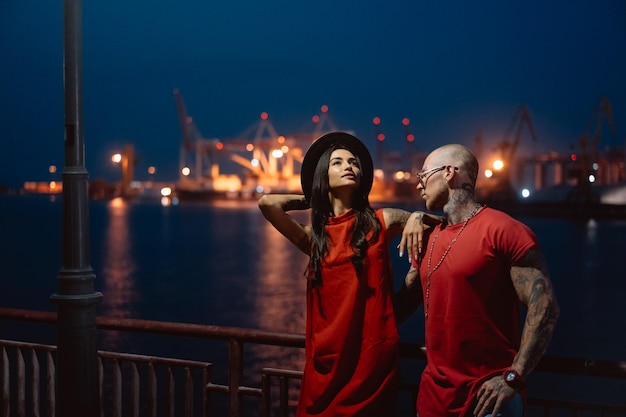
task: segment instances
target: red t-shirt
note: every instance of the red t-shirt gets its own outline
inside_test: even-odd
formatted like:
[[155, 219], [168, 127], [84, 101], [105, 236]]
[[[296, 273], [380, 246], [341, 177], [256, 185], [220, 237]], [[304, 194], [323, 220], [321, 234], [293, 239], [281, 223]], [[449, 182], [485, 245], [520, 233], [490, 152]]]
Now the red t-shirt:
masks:
[[[462, 416], [469, 408], [482, 382], [500, 373], [511, 365], [520, 345], [520, 318], [519, 302], [510, 277], [510, 268], [529, 249], [537, 244], [536, 236], [528, 227], [504, 213], [490, 208], [483, 208], [467, 224], [442, 261], [442, 256], [464, 223], [448, 226], [441, 230], [437, 225], [430, 237], [420, 269], [421, 282], [424, 293], [425, 333], [427, 364], [421, 379], [417, 403], [419, 417]], [[432, 274], [429, 279], [428, 258]], [[433, 238], [436, 243], [432, 249]], [[434, 267], [441, 261], [439, 268]]]
[[362, 276], [358, 276], [350, 258], [354, 252], [350, 245], [350, 239], [356, 216], [354, 211], [330, 218], [325, 228], [331, 243], [328, 254], [322, 264], [322, 285], [316, 288], [307, 286], [307, 309], [306, 360], [297, 413], [297, 417], [312, 416], [320, 417], [357, 416], [367, 417], [391, 415], [396, 399], [396, 389], [399, 382], [399, 338], [392, 303], [393, 282], [382, 211], [378, 209], [377, 216], [383, 226], [378, 239], [368, 250]]

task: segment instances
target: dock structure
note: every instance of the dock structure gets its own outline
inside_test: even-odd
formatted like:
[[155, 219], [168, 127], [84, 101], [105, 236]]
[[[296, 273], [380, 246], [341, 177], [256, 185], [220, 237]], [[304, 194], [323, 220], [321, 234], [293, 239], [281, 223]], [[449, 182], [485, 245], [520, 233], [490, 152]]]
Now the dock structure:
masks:
[[[312, 118], [314, 128], [311, 133], [286, 135], [282, 135], [277, 132], [267, 112], [262, 112], [257, 122], [235, 137], [227, 139], [207, 138], [202, 135], [194, 120], [187, 112], [186, 105], [180, 91], [175, 88], [174, 93], [181, 131], [180, 166], [177, 191], [186, 196], [193, 197], [232, 194], [247, 196], [269, 192], [301, 192], [299, 168], [307, 149], [316, 138], [327, 132], [337, 129], [326, 105], [321, 107], [321, 113]], [[223, 174], [220, 165], [220, 164], [235, 163], [244, 174]]]

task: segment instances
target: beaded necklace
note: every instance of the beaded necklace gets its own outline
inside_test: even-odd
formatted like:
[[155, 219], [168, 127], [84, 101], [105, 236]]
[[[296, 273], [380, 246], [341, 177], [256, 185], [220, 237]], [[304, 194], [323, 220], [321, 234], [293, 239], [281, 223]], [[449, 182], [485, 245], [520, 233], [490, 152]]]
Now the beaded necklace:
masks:
[[451, 241], [448, 246], [445, 250], [441, 258], [431, 271], [431, 261], [435, 242], [439, 236], [439, 232], [434, 236], [431, 245], [429, 255], [427, 261], [427, 272], [428, 270], [426, 286], [425, 303], [425, 318], [428, 318], [429, 297], [430, 291], [431, 276], [440, 266], [449, 252], [452, 246], [457, 240], [465, 228], [468, 223], [478, 212], [484, 206], [480, 205], [477, 205], [472, 212], [464, 222], [459, 230], [457, 234]]

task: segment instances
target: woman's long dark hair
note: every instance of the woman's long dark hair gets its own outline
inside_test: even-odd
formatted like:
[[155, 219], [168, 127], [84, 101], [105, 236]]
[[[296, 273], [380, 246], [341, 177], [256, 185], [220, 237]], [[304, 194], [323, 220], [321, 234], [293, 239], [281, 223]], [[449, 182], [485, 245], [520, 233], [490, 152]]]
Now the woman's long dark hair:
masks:
[[[321, 283], [321, 265], [329, 250], [329, 240], [325, 229], [328, 219], [334, 215], [333, 208], [329, 199], [330, 190], [328, 173], [330, 157], [333, 151], [340, 149], [345, 149], [353, 153], [349, 148], [343, 145], [338, 144], [328, 148], [321, 156], [315, 170], [310, 198], [312, 230], [312, 248], [309, 266], [314, 275], [312, 284], [318, 287]], [[353, 196], [352, 207], [357, 214], [350, 245], [356, 253], [352, 256], [352, 262], [359, 276], [363, 267], [369, 245], [377, 240], [382, 227], [374, 211], [369, 204], [368, 195], [369, 190], [365, 190], [361, 179], [361, 184]], [[363, 165], [355, 153], [360, 169]], [[367, 236], [373, 230], [372, 238], [368, 240]]]

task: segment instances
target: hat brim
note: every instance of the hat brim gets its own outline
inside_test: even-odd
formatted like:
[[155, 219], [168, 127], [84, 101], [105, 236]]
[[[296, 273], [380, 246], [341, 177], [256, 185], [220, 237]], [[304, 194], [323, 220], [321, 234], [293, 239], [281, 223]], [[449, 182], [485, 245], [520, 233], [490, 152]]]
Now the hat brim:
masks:
[[357, 156], [360, 161], [362, 175], [360, 188], [365, 194], [369, 194], [373, 183], [373, 163], [371, 155], [364, 143], [354, 136], [345, 132], [332, 132], [321, 136], [311, 145], [307, 151], [303, 160], [301, 171], [301, 183], [303, 192], [307, 201], [310, 201], [315, 170], [322, 155], [329, 147], [336, 145], [341, 145]]

